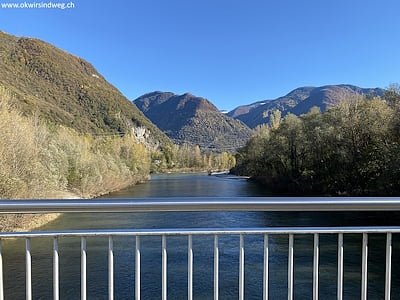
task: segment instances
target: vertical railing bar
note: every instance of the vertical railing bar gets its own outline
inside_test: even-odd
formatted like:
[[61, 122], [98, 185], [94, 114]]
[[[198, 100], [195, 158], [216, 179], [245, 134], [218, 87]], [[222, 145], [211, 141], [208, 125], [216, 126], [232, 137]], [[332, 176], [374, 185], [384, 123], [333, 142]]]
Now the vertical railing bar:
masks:
[[4, 300], [4, 293], [3, 276], [3, 266], [2, 249], [2, 241], [0, 238], [0, 300]]
[[264, 255], [263, 274], [263, 298], [264, 300], [268, 300], [269, 295], [268, 297], [269, 279], [269, 236], [270, 235], [266, 234], [264, 236]]
[[31, 300], [32, 298], [32, 282], [31, 263], [31, 240], [30, 238], [26, 238], [26, 300]]
[[361, 299], [363, 300], [367, 300], [367, 296], [368, 276], [368, 235], [367, 233], [363, 233], [362, 248], [362, 276]]
[[314, 244], [313, 263], [313, 300], [318, 300], [319, 298], [319, 234], [315, 232], [314, 237]]
[[167, 242], [166, 237], [164, 234], [162, 237], [162, 300], [167, 300]]
[[243, 234], [240, 234], [240, 242], [239, 261], [239, 300], [244, 300], [244, 283], [245, 277], [244, 279], [245, 274], [245, 270], [244, 266], [245, 262], [244, 241], [244, 237]]
[[191, 300], [193, 299], [193, 250], [192, 235], [188, 235], [188, 299]]
[[58, 237], [54, 237], [53, 242], [53, 300], [58, 300], [59, 298], [59, 248]]
[[141, 298], [141, 253], [140, 236], [136, 236], [135, 249], [135, 298], [136, 300], [140, 300]]
[[114, 264], [113, 241], [113, 237], [111, 236], [109, 236], [108, 245], [108, 298], [109, 300], [113, 300], [114, 298]]
[[86, 258], [87, 244], [86, 237], [81, 237], [81, 300], [86, 300], [87, 296], [87, 291], [86, 287], [87, 279], [87, 272], [86, 267], [87, 269]]
[[219, 296], [219, 248], [218, 235], [215, 235], [214, 238], [214, 300], [218, 300]]
[[390, 300], [391, 298], [391, 279], [392, 259], [392, 233], [387, 233], [386, 244], [386, 261], [385, 280], [385, 300]]
[[342, 300], [343, 298], [343, 233], [339, 233], [338, 236], [338, 265], [337, 284], [337, 298], [338, 300]]
[[294, 236], [293, 234], [289, 234], [289, 240], [288, 259], [288, 300], [292, 300], [293, 298], [293, 275], [294, 265]]

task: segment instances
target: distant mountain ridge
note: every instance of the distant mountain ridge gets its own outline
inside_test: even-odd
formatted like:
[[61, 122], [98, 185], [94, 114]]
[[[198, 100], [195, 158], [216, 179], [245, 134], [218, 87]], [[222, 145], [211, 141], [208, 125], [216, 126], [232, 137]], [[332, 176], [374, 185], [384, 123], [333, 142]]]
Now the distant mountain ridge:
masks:
[[292, 113], [296, 115], [307, 113], [313, 106], [317, 106], [324, 112], [328, 107], [336, 104], [347, 96], [359, 94], [372, 97], [377, 96], [382, 96], [386, 90], [379, 88], [362, 88], [351, 85], [342, 84], [340, 85], [330, 85], [318, 87], [301, 87], [294, 90], [282, 97], [271, 100], [263, 100], [247, 105], [243, 105], [236, 108], [228, 113], [228, 116], [240, 120], [251, 128], [254, 128], [261, 124], [268, 123], [271, 113], [275, 110], [280, 110], [283, 116], [289, 113]]
[[234, 150], [244, 145], [251, 135], [251, 131], [246, 125], [239, 121], [229, 117], [222, 113], [208, 100], [204, 98], [195, 96], [189, 93], [178, 95], [168, 92], [161, 92], [157, 91], [143, 95], [133, 101], [136, 106], [155, 124], [171, 138], [180, 143], [198, 144], [204, 149], [229, 150]]
[[6, 89], [13, 97], [14, 101], [13, 105], [24, 114], [35, 114], [53, 123], [73, 128], [79, 132], [100, 135], [109, 135], [114, 134], [121, 135], [136, 129], [136, 134], [140, 133], [144, 139], [153, 139], [156, 144], [160, 141], [164, 143], [170, 143], [169, 139], [153, 124], [127, 99], [113, 86], [88, 62], [76, 56], [66, 52], [38, 39], [19, 37], [0, 32], [0, 88]]

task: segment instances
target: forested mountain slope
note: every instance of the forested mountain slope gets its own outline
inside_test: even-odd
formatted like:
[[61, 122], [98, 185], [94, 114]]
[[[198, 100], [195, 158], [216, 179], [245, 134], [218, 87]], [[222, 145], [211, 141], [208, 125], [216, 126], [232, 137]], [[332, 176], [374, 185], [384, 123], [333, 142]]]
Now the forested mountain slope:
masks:
[[157, 141], [168, 142], [168, 138], [155, 126], [128, 100], [100, 74], [96, 70], [92, 65], [83, 59], [68, 53], [40, 40], [31, 38], [17, 37], [0, 32], [0, 86], [8, 90], [13, 96], [15, 108], [27, 115], [35, 114], [55, 124], [62, 124], [83, 133], [100, 134], [125, 134], [133, 128], [143, 127], [147, 130], [147, 134]]
[[204, 149], [213, 149], [219, 151], [229, 150], [233, 151], [244, 145], [251, 135], [251, 130], [242, 122], [229, 117], [222, 113], [208, 100], [188, 93], [181, 95], [177, 95], [173, 93], [161, 92], [153, 92], [137, 98], [134, 102], [137, 106], [147, 117], [170, 137], [179, 143], [186, 143], [199, 145]]

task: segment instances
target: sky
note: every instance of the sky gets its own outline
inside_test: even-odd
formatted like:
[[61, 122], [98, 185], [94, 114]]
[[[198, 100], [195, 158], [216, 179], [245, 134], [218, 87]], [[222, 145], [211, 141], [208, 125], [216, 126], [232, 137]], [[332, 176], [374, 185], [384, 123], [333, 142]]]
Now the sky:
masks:
[[[129, 99], [133, 100], [142, 94], [154, 91], [169, 91], [180, 94], [187, 92], [209, 99], [221, 109], [229, 110], [239, 105], [282, 96], [298, 87], [345, 83], [366, 87], [386, 87], [392, 83], [399, 82], [400, 62], [400, 1], [395, 0], [199, 0], [73, 0], [75, 9], [0, 9], [0, 30], [14, 35], [35, 37], [49, 42], [62, 49], [87, 60]], [[10, 1], [17, 3], [30, 1], [0, 0], [0, 5]]]

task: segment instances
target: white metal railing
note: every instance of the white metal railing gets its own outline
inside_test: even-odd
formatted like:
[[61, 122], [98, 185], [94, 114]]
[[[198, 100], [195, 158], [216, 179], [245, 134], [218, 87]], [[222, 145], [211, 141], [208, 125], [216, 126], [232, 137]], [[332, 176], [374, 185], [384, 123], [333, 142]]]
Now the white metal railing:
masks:
[[[289, 300], [294, 298], [294, 236], [299, 235], [312, 235], [314, 240], [313, 245], [313, 299], [319, 299], [319, 234], [333, 234], [338, 236], [337, 253], [337, 299], [343, 299], [343, 235], [348, 234], [362, 234], [361, 300], [367, 300], [368, 272], [368, 234], [386, 234], [385, 300], [391, 300], [392, 249], [392, 235], [400, 232], [400, 226], [361, 226], [359, 227], [281, 227], [259, 228], [200, 228], [184, 229], [180, 228], [168, 229], [119, 229], [12, 232], [0, 232], [0, 300], [4, 300], [2, 240], [10, 238], [25, 238], [26, 288], [26, 299], [32, 299], [32, 276], [31, 239], [44, 237], [53, 239], [53, 299], [59, 299], [59, 251], [58, 242], [60, 237], [81, 237], [81, 299], [87, 299], [87, 238], [96, 237], [108, 237], [108, 299], [114, 299], [114, 255], [113, 238], [120, 236], [132, 236], [136, 238], [135, 255], [135, 299], [141, 299], [141, 236], [161, 236], [162, 290], [162, 299], [167, 299], [167, 271], [168, 263], [167, 241], [169, 236], [187, 236], [188, 299], [193, 299], [193, 239], [197, 236], [209, 235], [214, 237], [214, 277], [214, 299], [219, 299], [219, 236], [228, 235], [236, 235], [240, 236], [239, 251], [238, 299], [242, 300], [245, 296], [245, 235], [260, 235], [264, 237], [263, 288], [263, 299], [269, 299], [269, 239], [271, 235], [288, 235], [287, 295]], [[221, 199], [197, 198], [149, 198], [151, 199], [85, 200], [73, 200], [69, 201], [49, 200], [0, 201], [0, 213], [38, 213], [61, 212], [139, 212], [188, 211], [377, 211], [400, 210], [400, 198], [384, 198], [378, 199], [366, 198], [248, 198]]]
[[333, 211], [400, 211], [400, 198], [388, 197], [375, 198], [373, 197], [359, 197], [355, 198], [347, 197], [309, 197], [305, 198], [293, 197], [239, 197], [227, 198], [221, 197], [217, 198], [197, 197], [175, 197], [173, 198], [146, 198], [124, 199], [104, 199], [82, 200], [6, 200], [0, 201], [0, 213], [39, 213], [94, 212], [167, 212], [202, 211]]

